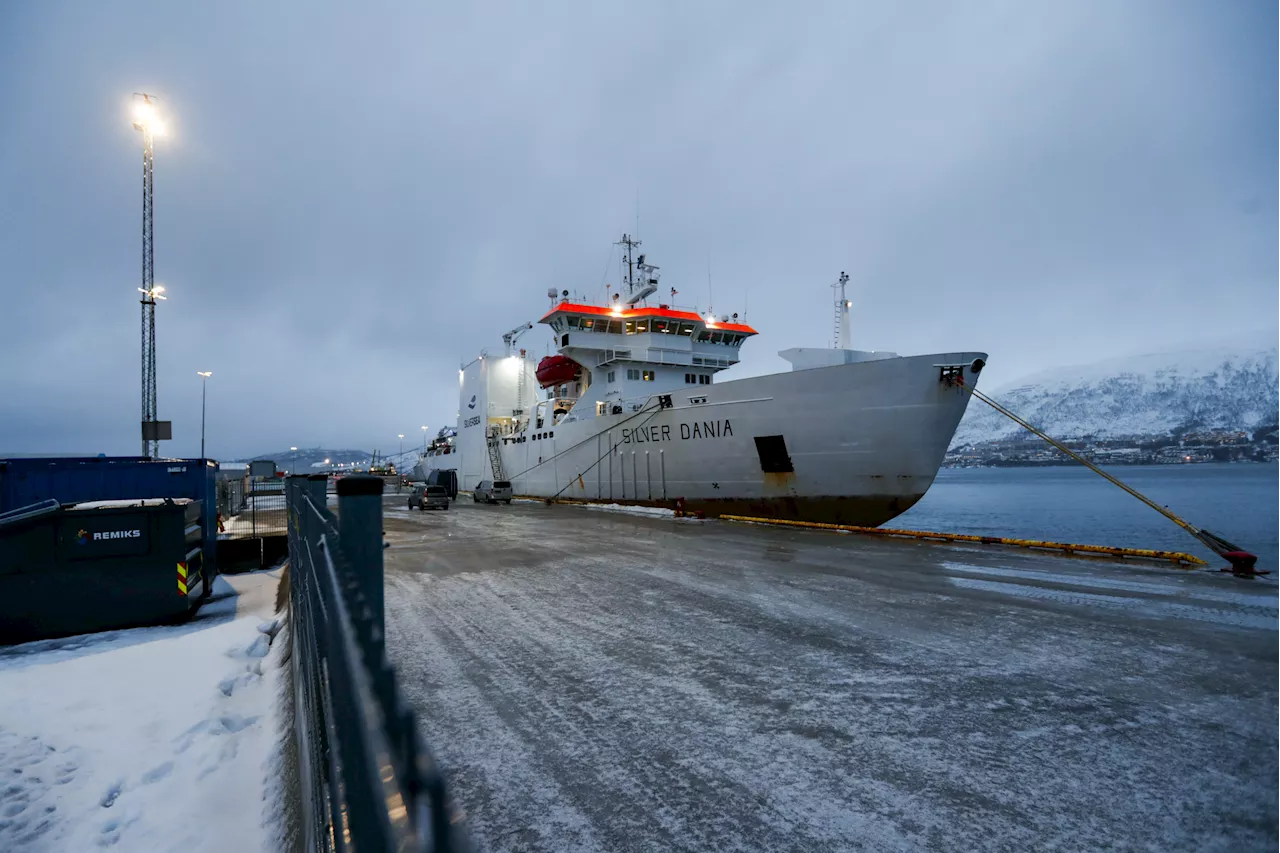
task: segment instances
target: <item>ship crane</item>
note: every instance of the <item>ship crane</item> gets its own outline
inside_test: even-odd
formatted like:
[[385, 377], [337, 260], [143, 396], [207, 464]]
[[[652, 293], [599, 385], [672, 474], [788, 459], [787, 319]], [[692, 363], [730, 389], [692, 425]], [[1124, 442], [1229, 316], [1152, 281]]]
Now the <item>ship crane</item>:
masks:
[[510, 356], [513, 345], [523, 334], [533, 328], [533, 324], [530, 321], [525, 323], [503, 334], [502, 338], [504, 342], [506, 356]]

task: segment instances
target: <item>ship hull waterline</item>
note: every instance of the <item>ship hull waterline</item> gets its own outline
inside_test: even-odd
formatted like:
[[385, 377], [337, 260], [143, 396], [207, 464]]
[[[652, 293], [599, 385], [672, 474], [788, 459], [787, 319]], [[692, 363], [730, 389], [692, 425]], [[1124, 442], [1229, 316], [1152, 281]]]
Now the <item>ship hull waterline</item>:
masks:
[[[660, 392], [671, 396], [670, 408], [658, 408], [657, 393], [641, 410], [596, 416], [595, 412], [573, 412], [559, 423], [501, 437], [500, 468], [517, 496], [672, 508], [680, 498], [686, 511], [714, 517], [728, 514], [877, 527], [912, 507], [930, 488], [966, 406], [986, 354], [976, 352], [925, 355], [815, 368]], [[463, 491], [494, 477], [481, 418], [462, 418], [454, 453], [428, 456], [429, 468], [455, 468]], [[941, 366], [962, 366], [963, 383], [941, 381]]]

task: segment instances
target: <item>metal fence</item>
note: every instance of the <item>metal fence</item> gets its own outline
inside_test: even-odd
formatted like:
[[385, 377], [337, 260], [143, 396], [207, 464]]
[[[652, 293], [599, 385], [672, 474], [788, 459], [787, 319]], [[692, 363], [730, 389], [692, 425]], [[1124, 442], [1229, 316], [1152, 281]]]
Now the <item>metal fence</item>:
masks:
[[222, 526], [220, 532], [227, 538], [241, 538], [286, 535], [288, 517], [286, 507], [285, 480], [277, 477], [251, 477], [247, 475], [243, 477], [220, 479], [217, 484], [217, 501], [219, 518]]
[[383, 594], [382, 479], [369, 476], [349, 476], [338, 483], [339, 505], [337, 518], [326, 507], [325, 476], [290, 476], [286, 484], [290, 562], [289, 581], [296, 719], [306, 850], [313, 851], [465, 851], [470, 848], [450, 812], [443, 775], [420, 739], [414, 714], [406, 706], [385, 653]]

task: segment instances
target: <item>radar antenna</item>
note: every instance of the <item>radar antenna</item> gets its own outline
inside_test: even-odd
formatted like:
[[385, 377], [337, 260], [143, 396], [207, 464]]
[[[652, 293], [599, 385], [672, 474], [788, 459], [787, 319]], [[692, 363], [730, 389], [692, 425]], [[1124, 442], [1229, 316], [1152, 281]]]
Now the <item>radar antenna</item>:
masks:
[[659, 278], [658, 266], [647, 263], [644, 253], [634, 258], [634, 249], [640, 246], [641, 242], [624, 233], [621, 240], [616, 244], [625, 247], [624, 256], [627, 266], [626, 279], [627, 291], [626, 304], [633, 305], [657, 291]]

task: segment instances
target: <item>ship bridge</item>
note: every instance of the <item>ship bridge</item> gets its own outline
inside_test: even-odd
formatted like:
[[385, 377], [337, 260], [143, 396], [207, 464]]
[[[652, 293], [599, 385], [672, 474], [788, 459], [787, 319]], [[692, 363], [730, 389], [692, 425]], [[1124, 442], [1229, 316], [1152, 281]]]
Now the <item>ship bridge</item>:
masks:
[[662, 303], [656, 307], [634, 306], [609, 308], [573, 302], [564, 298], [539, 320], [552, 328], [560, 352], [590, 370], [623, 363], [695, 368], [693, 374], [709, 376], [738, 362], [738, 349], [747, 338], [757, 334], [754, 329], [729, 317], [702, 316], [694, 311], [672, 308]]

